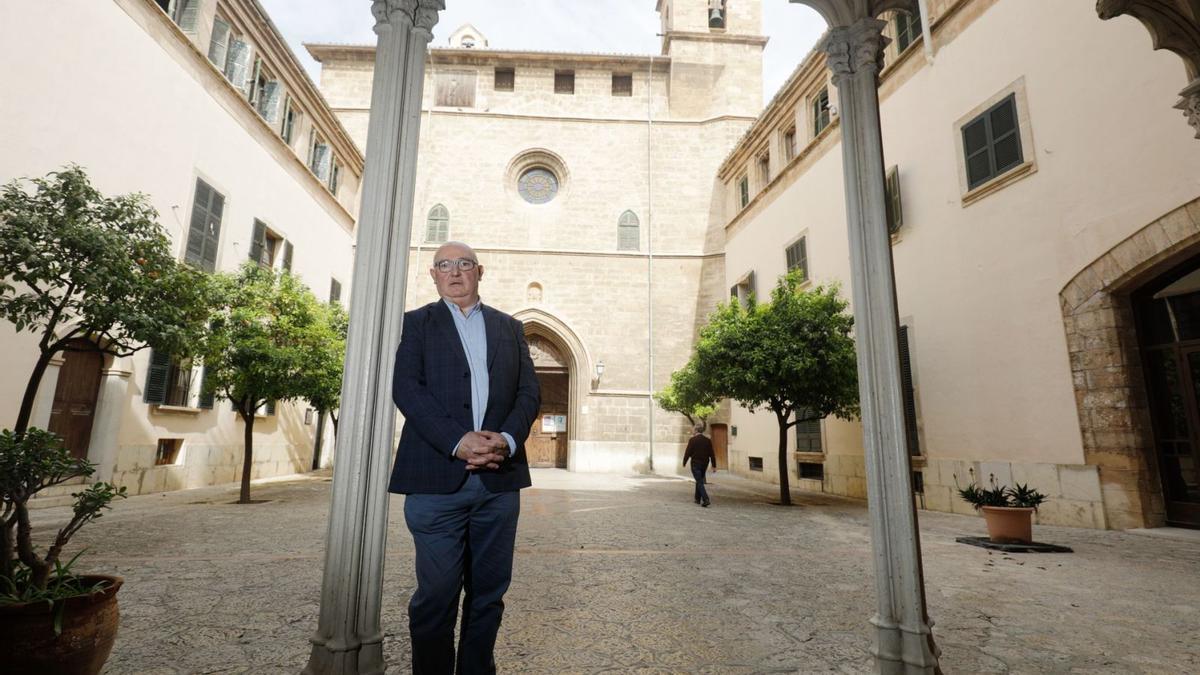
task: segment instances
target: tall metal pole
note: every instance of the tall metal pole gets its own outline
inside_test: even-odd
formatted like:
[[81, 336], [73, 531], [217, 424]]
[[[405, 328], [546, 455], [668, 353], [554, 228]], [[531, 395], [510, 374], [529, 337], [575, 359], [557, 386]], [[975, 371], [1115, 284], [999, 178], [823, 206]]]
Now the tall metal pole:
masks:
[[647, 255], [648, 265], [647, 269], [648, 353], [648, 436], [649, 440], [648, 453], [648, 471], [654, 473], [654, 427], [655, 415], [654, 388], [654, 331], [653, 308], [654, 293], [653, 280], [653, 174], [652, 158], [653, 154], [652, 136], [653, 132], [653, 72], [654, 56], [651, 55], [648, 68], [647, 89], [647, 224]]
[[386, 485], [396, 413], [389, 395], [395, 348], [399, 340], [404, 309], [426, 50], [445, 0], [375, 0], [372, 5], [378, 39], [350, 311], [350, 324], [339, 429], [318, 628], [312, 638], [311, 657], [303, 673], [313, 675], [384, 674], [383, 635], [380, 624], [388, 500]]
[[938, 673], [938, 656], [926, 610], [920, 548], [906, 442], [898, 346], [898, 321], [890, 240], [886, 223], [884, 169], [877, 83], [885, 22], [867, 17], [831, 29], [819, 48], [826, 53], [840, 101], [843, 163], [861, 406], [878, 611], [871, 621], [877, 630], [875, 651], [877, 666], [882, 674], [924, 675]]

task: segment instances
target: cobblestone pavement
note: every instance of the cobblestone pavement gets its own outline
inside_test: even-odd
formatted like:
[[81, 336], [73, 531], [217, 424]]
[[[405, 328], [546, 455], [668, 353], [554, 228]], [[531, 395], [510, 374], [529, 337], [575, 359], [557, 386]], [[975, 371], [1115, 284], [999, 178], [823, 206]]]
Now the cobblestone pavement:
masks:
[[[538, 472], [523, 500], [515, 576], [497, 649], [501, 672], [572, 673], [678, 673], [871, 672], [869, 619], [874, 603], [866, 509], [861, 502], [796, 492], [800, 505], [790, 509], [770, 504], [778, 489], [718, 473], [711, 490], [715, 505], [705, 510], [691, 503], [691, 481]], [[330, 483], [320, 476], [256, 485], [253, 496], [268, 503], [237, 506], [234, 486], [139, 497], [121, 503], [77, 538], [91, 549], [79, 567], [124, 575], [121, 633], [105, 673], [297, 673], [307, 660], [309, 635], [315, 626]], [[954, 543], [955, 535], [983, 533], [981, 519], [923, 511], [921, 518], [929, 605], [946, 673], [1197, 673], [1200, 665], [1200, 540], [1038, 526], [1037, 539], [1072, 546], [1075, 554], [1003, 554]], [[391, 504], [384, 611], [389, 674], [408, 670], [405, 605], [413, 587], [411, 540], [402, 522], [401, 498]], [[65, 508], [36, 512], [43, 527], [68, 517]]]

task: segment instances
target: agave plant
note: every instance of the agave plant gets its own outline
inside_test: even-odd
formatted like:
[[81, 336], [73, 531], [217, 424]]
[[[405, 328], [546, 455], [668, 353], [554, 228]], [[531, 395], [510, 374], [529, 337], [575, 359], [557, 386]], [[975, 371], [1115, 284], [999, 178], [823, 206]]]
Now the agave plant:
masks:
[[990, 507], [1016, 507], [1037, 509], [1047, 499], [1045, 495], [1025, 484], [1015, 483], [1012, 487], [998, 485], [993, 473], [989, 478], [990, 488], [983, 488], [977, 482], [972, 482], [964, 488], [957, 485], [957, 476], [955, 475], [956, 486], [959, 496], [965, 501], [971, 504], [977, 509], [985, 506]]

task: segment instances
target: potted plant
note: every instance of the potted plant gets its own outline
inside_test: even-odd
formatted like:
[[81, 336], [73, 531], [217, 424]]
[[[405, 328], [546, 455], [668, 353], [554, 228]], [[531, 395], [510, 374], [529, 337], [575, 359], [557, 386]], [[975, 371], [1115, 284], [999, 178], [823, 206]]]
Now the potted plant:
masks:
[[116, 636], [118, 620], [116, 594], [122, 583], [122, 578], [103, 575], [77, 575], [71, 570], [79, 554], [64, 564], [60, 558], [65, 546], [81, 527], [101, 516], [114, 498], [125, 498], [125, 490], [106, 483], [96, 483], [75, 494], [72, 519], [59, 531], [44, 554], [34, 547], [27, 501], [43, 489], [80, 477], [92, 476], [95, 467], [83, 459], [72, 458], [57, 435], [34, 427], [22, 433], [0, 432], [0, 646], [5, 672], [57, 675], [98, 674], [110, 652]]
[[1017, 483], [1010, 487], [997, 485], [994, 475], [990, 477], [990, 488], [984, 488], [973, 482], [964, 488], [957, 488], [961, 498], [983, 513], [990, 540], [997, 543], [1032, 543], [1032, 515], [1047, 498], [1042, 493], [1025, 485]]

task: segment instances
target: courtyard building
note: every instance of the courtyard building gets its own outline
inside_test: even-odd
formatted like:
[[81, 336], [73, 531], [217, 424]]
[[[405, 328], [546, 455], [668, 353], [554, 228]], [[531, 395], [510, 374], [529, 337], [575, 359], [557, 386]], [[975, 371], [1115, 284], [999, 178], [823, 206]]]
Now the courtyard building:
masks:
[[[1177, 55], [1152, 49], [1148, 31], [1131, 18], [1100, 22], [1091, 4], [1032, 0], [927, 0], [929, 36], [916, 13], [885, 14], [890, 40], [879, 85], [889, 218], [897, 288], [904, 405], [913, 483], [921, 509], [970, 513], [954, 489], [972, 482], [1027, 483], [1050, 496], [1037, 517], [1043, 522], [1102, 529], [1200, 524], [1200, 389], [1200, 352], [1196, 352], [1200, 255], [1200, 159], [1187, 124], [1172, 107], [1187, 76]], [[848, 299], [850, 278], [838, 107], [823, 52], [811, 53], [718, 169], [724, 216], [726, 286], [731, 298], [766, 297], [779, 275], [798, 266], [813, 284], [840, 283]], [[856, 497], [867, 495], [860, 423], [830, 418], [795, 429], [787, 471], [803, 488]], [[729, 464], [740, 474], [778, 482], [775, 420], [734, 408]]]
[[[687, 432], [685, 418], [656, 409], [650, 398], [688, 358], [700, 328], [724, 295], [724, 204], [716, 177], [719, 165], [762, 110], [762, 23], [760, 2], [732, 2], [716, 22], [708, 0], [660, 0], [662, 53], [642, 55], [534, 52], [491, 48], [485, 34], [469, 24], [429, 51], [425, 75], [406, 304], [413, 309], [437, 298], [427, 274], [435, 250], [446, 240], [462, 240], [474, 246], [486, 270], [481, 290], [483, 301], [523, 320], [542, 386], [543, 406], [528, 446], [531, 465], [583, 471], [678, 471]], [[375, 46], [308, 44], [306, 49], [322, 64], [321, 91], [360, 147], [365, 147], [375, 61]]]
[[[83, 166], [100, 192], [110, 194], [147, 193], [181, 260], [207, 271], [234, 271], [249, 258], [268, 268], [295, 272], [320, 300], [345, 301], [349, 293], [362, 155], [256, 0], [68, 0], [6, 3], [0, 22], [0, 52], [10, 64], [0, 108], [5, 130], [4, 152], [0, 154], [0, 181], [43, 175], [72, 163]], [[71, 352], [51, 366], [39, 389], [32, 424], [61, 434], [74, 454], [98, 464], [98, 476], [138, 494], [233, 482], [239, 476], [242, 452], [242, 422], [228, 402], [201, 397], [202, 366], [146, 349], [128, 358], [113, 358], [94, 352]], [[263, 409], [255, 430], [254, 478], [297, 473], [329, 462], [333, 425], [323, 425], [303, 402], [281, 403]], [[11, 427], [38, 351], [34, 337], [0, 325], [0, 427]]]

